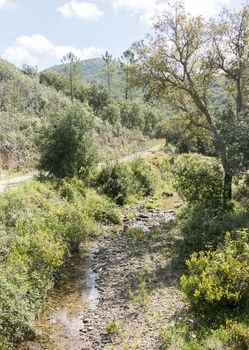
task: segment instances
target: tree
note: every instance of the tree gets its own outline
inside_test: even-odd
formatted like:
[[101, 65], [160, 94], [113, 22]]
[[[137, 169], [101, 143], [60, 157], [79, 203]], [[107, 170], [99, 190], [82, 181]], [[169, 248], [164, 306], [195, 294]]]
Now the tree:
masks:
[[62, 58], [61, 62], [64, 64], [66, 64], [65, 69], [65, 71], [69, 78], [70, 88], [70, 93], [71, 101], [73, 102], [74, 97], [74, 93], [75, 85], [76, 81], [80, 79], [81, 74], [80, 69], [80, 64], [79, 66], [80, 60], [80, 59], [75, 56], [74, 53], [70, 52], [67, 55]]
[[23, 64], [21, 69], [24, 74], [32, 77], [36, 75], [38, 71], [38, 67], [36, 66], [32, 66], [25, 64]]
[[88, 101], [89, 105], [93, 110], [95, 114], [95, 115], [99, 116], [100, 112], [102, 111], [104, 107], [108, 105], [109, 101], [109, 95], [105, 88], [100, 84], [94, 81], [87, 90], [86, 93], [86, 97]]
[[[249, 5], [245, 5], [242, 9], [236, 12], [223, 11], [219, 17], [210, 21], [206, 21], [200, 16], [192, 16], [186, 13], [184, 6], [181, 2], [177, 2], [161, 15], [157, 16], [154, 25], [155, 34], [146, 39], [135, 44], [135, 49], [138, 55], [139, 66], [138, 70], [140, 81], [151, 95], [166, 99], [177, 109], [186, 115], [191, 123], [201, 130], [207, 130], [212, 138], [216, 153], [220, 158], [224, 171], [223, 198], [225, 204], [232, 198], [232, 183], [233, 177], [239, 174], [248, 167], [248, 140], [247, 136], [249, 124], [249, 112], [247, 106], [248, 95], [246, 86], [249, 80], [248, 62], [249, 52]], [[215, 88], [219, 91], [219, 99], [217, 99]]]
[[125, 99], [128, 99], [130, 93], [132, 88], [132, 75], [134, 66], [136, 62], [135, 58], [135, 54], [132, 50], [128, 49], [125, 51], [124, 51], [120, 59], [119, 60], [122, 74], [124, 75], [125, 85]]
[[49, 125], [44, 132], [43, 139], [41, 145], [41, 150], [40, 169], [46, 171], [50, 174], [59, 178], [70, 177], [76, 176], [85, 179], [96, 162], [96, 155], [94, 146], [94, 142], [92, 138], [92, 123], [93, 117], [86, 108], [79, 103], [75, 103], [66, 110], [64, 110], [57, 115], [52, 125]]
[[66, 77], [62, 74], [51, 70], [43, 70], [39, 75], [39, 80], [41, 84], [48, 86], [53, 86], [57, 91], [61, 91], [68, 95], [69, 93], [68, 81]]
[[113, 57], [107, 50], [103, 56], [102, 54], [102, 58], [104, 62], [103, 72], [106, 77], [107, 81], [107, 86], [109, 94], [111, 91], [111, 85], [113, 77], [115, 73], [116, 67], [115, 60], [114, 62]]

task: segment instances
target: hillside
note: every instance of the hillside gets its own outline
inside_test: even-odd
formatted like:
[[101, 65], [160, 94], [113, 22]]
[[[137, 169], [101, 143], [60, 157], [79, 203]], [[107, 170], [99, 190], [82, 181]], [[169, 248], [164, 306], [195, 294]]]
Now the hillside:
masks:
[[[31, 169], [35, 167], [39, 158], [39, 146], [41, 143], [41, 137], [44, 126], [53, 121], [59, 111], [68, 108], [70, 101], [62, 92], [58, 91], [51, 87], [40, 84], [37, 76], [33, 77], [29, 77], [13, 65], [2, 59], [0, 61], [0, 169], [19, 170], [24, 170]], [[150, 146], [151, 142], [148, 137], [143, 136], [142, 132], [138, 130], [130, 130], [120, 126], [118, 132], [116, 127], [96, 116], [92, 113], [92, 117], [94, 120], [94, 128], [93, 132], [96, 143], [101, 159], [114, 159], [117, 153], [122, 156], [137, 150], [141, 150], [148, 145]], [[90, 64], [88, 71], [94, 73]]]
[[[95, 81], [102, 82], [102, 76], [103, 62], [102, 58], [95, 58], [91, 59], [88, 59], [80, 61], [80, 67], [84, 83], [90, 83], [91, 81]], [[49, 68], [49, 70], [53, 70], [59, 72], [63, 72], [65, 67], [65, 65], [64, 64], [60, 64]]]
[[[82, 77], [82, 83], [88, 87], [92, 82], [96, 82], [102, 85], [107, 89], [107, 81], [104, 72], [104, 62], [102, 58], [95, 58], [91, 59], [81, 60], [79, 64], [80, 65], [80, 69]], [[117, 97], [125, 97], [125, 86], [124, 82], [120, 73], [120, 68], [117, 61], [113, 63], [116, 65], [115, 71], [111, 80], [112, 94]], [[65, 68], [68, 64], [61, 64], [59, 65], [53, 66], [46, 69], [46, 70], [53, 71], [61, 73], [65, 72]]]

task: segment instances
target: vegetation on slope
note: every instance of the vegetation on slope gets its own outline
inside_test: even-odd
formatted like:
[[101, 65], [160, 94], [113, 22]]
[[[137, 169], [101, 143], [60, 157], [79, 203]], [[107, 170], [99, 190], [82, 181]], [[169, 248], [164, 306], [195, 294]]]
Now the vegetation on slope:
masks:
[[[53, 124], [59, 114], [70, 107], [69, 93], [69, 80], [58, 73], [54, 74], [50, 72], [42, 81], [36, 74], [30, 75], [18, 69], [4, 60], [0, 60], [0, 94], [1, 98], [0, 113], [1, 128], [0, 133], [0, 168], [19, 170], [34, 168], [37, 164], [40, 156], [40, 145], [44, 134]], [[87, 88], [80, 84], [76, 93], [75, 99], [79, 100], [82, 105], [82, 109], [87, 109], [88, 104], [92, 110], [92, 129], [97, 147], [101, 152], [101, 159], [116, 157], [116, 151], [120, 155], [142, 149], [145, 144], [150, 144], [149, 137], [155, 137], [154, 124], [160, 120], [157, 111], [154, 112], [138, 103], [130, 104], [112, 99], [103, 87], [94, 84]], [[154, 117], [153, 125], [147, 120], [150, 112]]]

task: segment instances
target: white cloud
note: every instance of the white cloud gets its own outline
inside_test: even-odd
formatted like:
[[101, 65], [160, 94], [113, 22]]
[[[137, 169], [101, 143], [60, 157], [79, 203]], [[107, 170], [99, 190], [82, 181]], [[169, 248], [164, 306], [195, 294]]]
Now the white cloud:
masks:
[[[154, 16], [156, 12], [161, 12], [168, 7], [169, 1], [149, 0], [110, 0], [114, 10], [118, 12], [122, 10], [126, 10], [132, 14], [138, 14], [142, 22], [146, 24], [151, 24]], [[194, 15], [202, 15], [206, 17], [209, 17], [216, 14], [221, 8], [221, 7], [226, 6], [232, 3], [232, 0], [208, 0], [204, 1], [198, 0], [185, 0], [186, 11]]]
[[13, 4], [10, 0], [0, 0], [0, 10], [5, 9], [11, 7], [15, 6]]
[[3, 54], [2, 55], [3, 58], [19, 66], [20, 66], [25, 63], [26, 64], [34, 66], [37, 65], [38, 61], [37, 58], [33, 56], [30, 52], [25, 49], [21, 47], [19, 47], [11, 46], [4, 50]]
[[231, 0], [208, 0], [204, 1], [196, 0], [185, 0], [186, 10], [192, 14], [196, 15], [200, 15], [200, 14], [206, 17], [209, 17], [214, 15], [224, 6], [228, 6], [231, 2]]
[[69, 45], [57, 45], [53, 43], [43, 35], [36, 35], [38, 34], [30, 36], [22, 35], [16, 38], [14, 45], [11, 46], [5, 49], [4, 54], [3, 52], [2, 57], [11, 62], [15, 64], [20, 65], [24, 63], [31, 65], [37, 65], [40, 59], [49, 57], [53, 60], [53, 64], [58, 63], [59, 60], [69, 52], [73, 52], [78, 58], [82, 59], [87, 59], [99, 56], [105, 51], [104, 49], [92, 46], [93, 47], [87, 47], [79, 48]]
[[53, 48], [53, 44], [45, 37], [41, 35], [34, 35], [30, 36], [22, 35], [18, 37], [17, 36], [16, 42], [17, 44], [26, 49], [34, 52], [39, 54], [51, 51]]
[[130, 12], [135, 13], [142, 13], [153, 10], [154, 7], [155, 9], [156, 4], [156, 0], [110, 0], [112, 4], [114, 9], [117, 11], [124, 9]]
[[75, 55], [81, 59], [87, 59], [99, 56], [104, 53], [105, 50], [100, 48], [94, 47], [87, 47], [80, 49], [81, 48], [76, 48], [72, 46], [68, 46], [58, 45], [59, 46], [54, 46], [52, 53], [52, 55], [58, 59], [60, 59], [64, 56], [69, 52], [73, 52]]
[[97, 20], [105, 14], [98, 8], [96, 4], [89, 2], [80, 2], [73, 0], [71, 1], [66, 3], [58, 8], [57, 10], [66, 18], [78, 17], [85, 20]]

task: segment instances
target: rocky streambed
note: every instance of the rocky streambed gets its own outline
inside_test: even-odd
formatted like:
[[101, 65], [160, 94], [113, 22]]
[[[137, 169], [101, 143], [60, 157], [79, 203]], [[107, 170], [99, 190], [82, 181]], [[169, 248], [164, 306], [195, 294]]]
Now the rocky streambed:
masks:
[[[73, 261], [70, 271], [60, 285], [51, 293], [46, 310], [37, 324], [39, 336], [36, 340], [23, 344], [22, 349], [76, 350], [133, 349], [144, 349], [151, 350], [156, 349], [162, 327], [174, 322], [175, 315], [179, 313], [185, 306], [181, 299], [178, 286], [181, 269], [174, 261], [171, 250], [170, 227], [174, 224], [175, 216], [174, 209], [165, 210], [153, 208], [148, 203], [144, 202], [123, 211], [123, 226], [106, 226], [104, 234], [82, 251], [77, 261]], [[130, 232], [131, 228], [136, 228], [134, 237]]]

